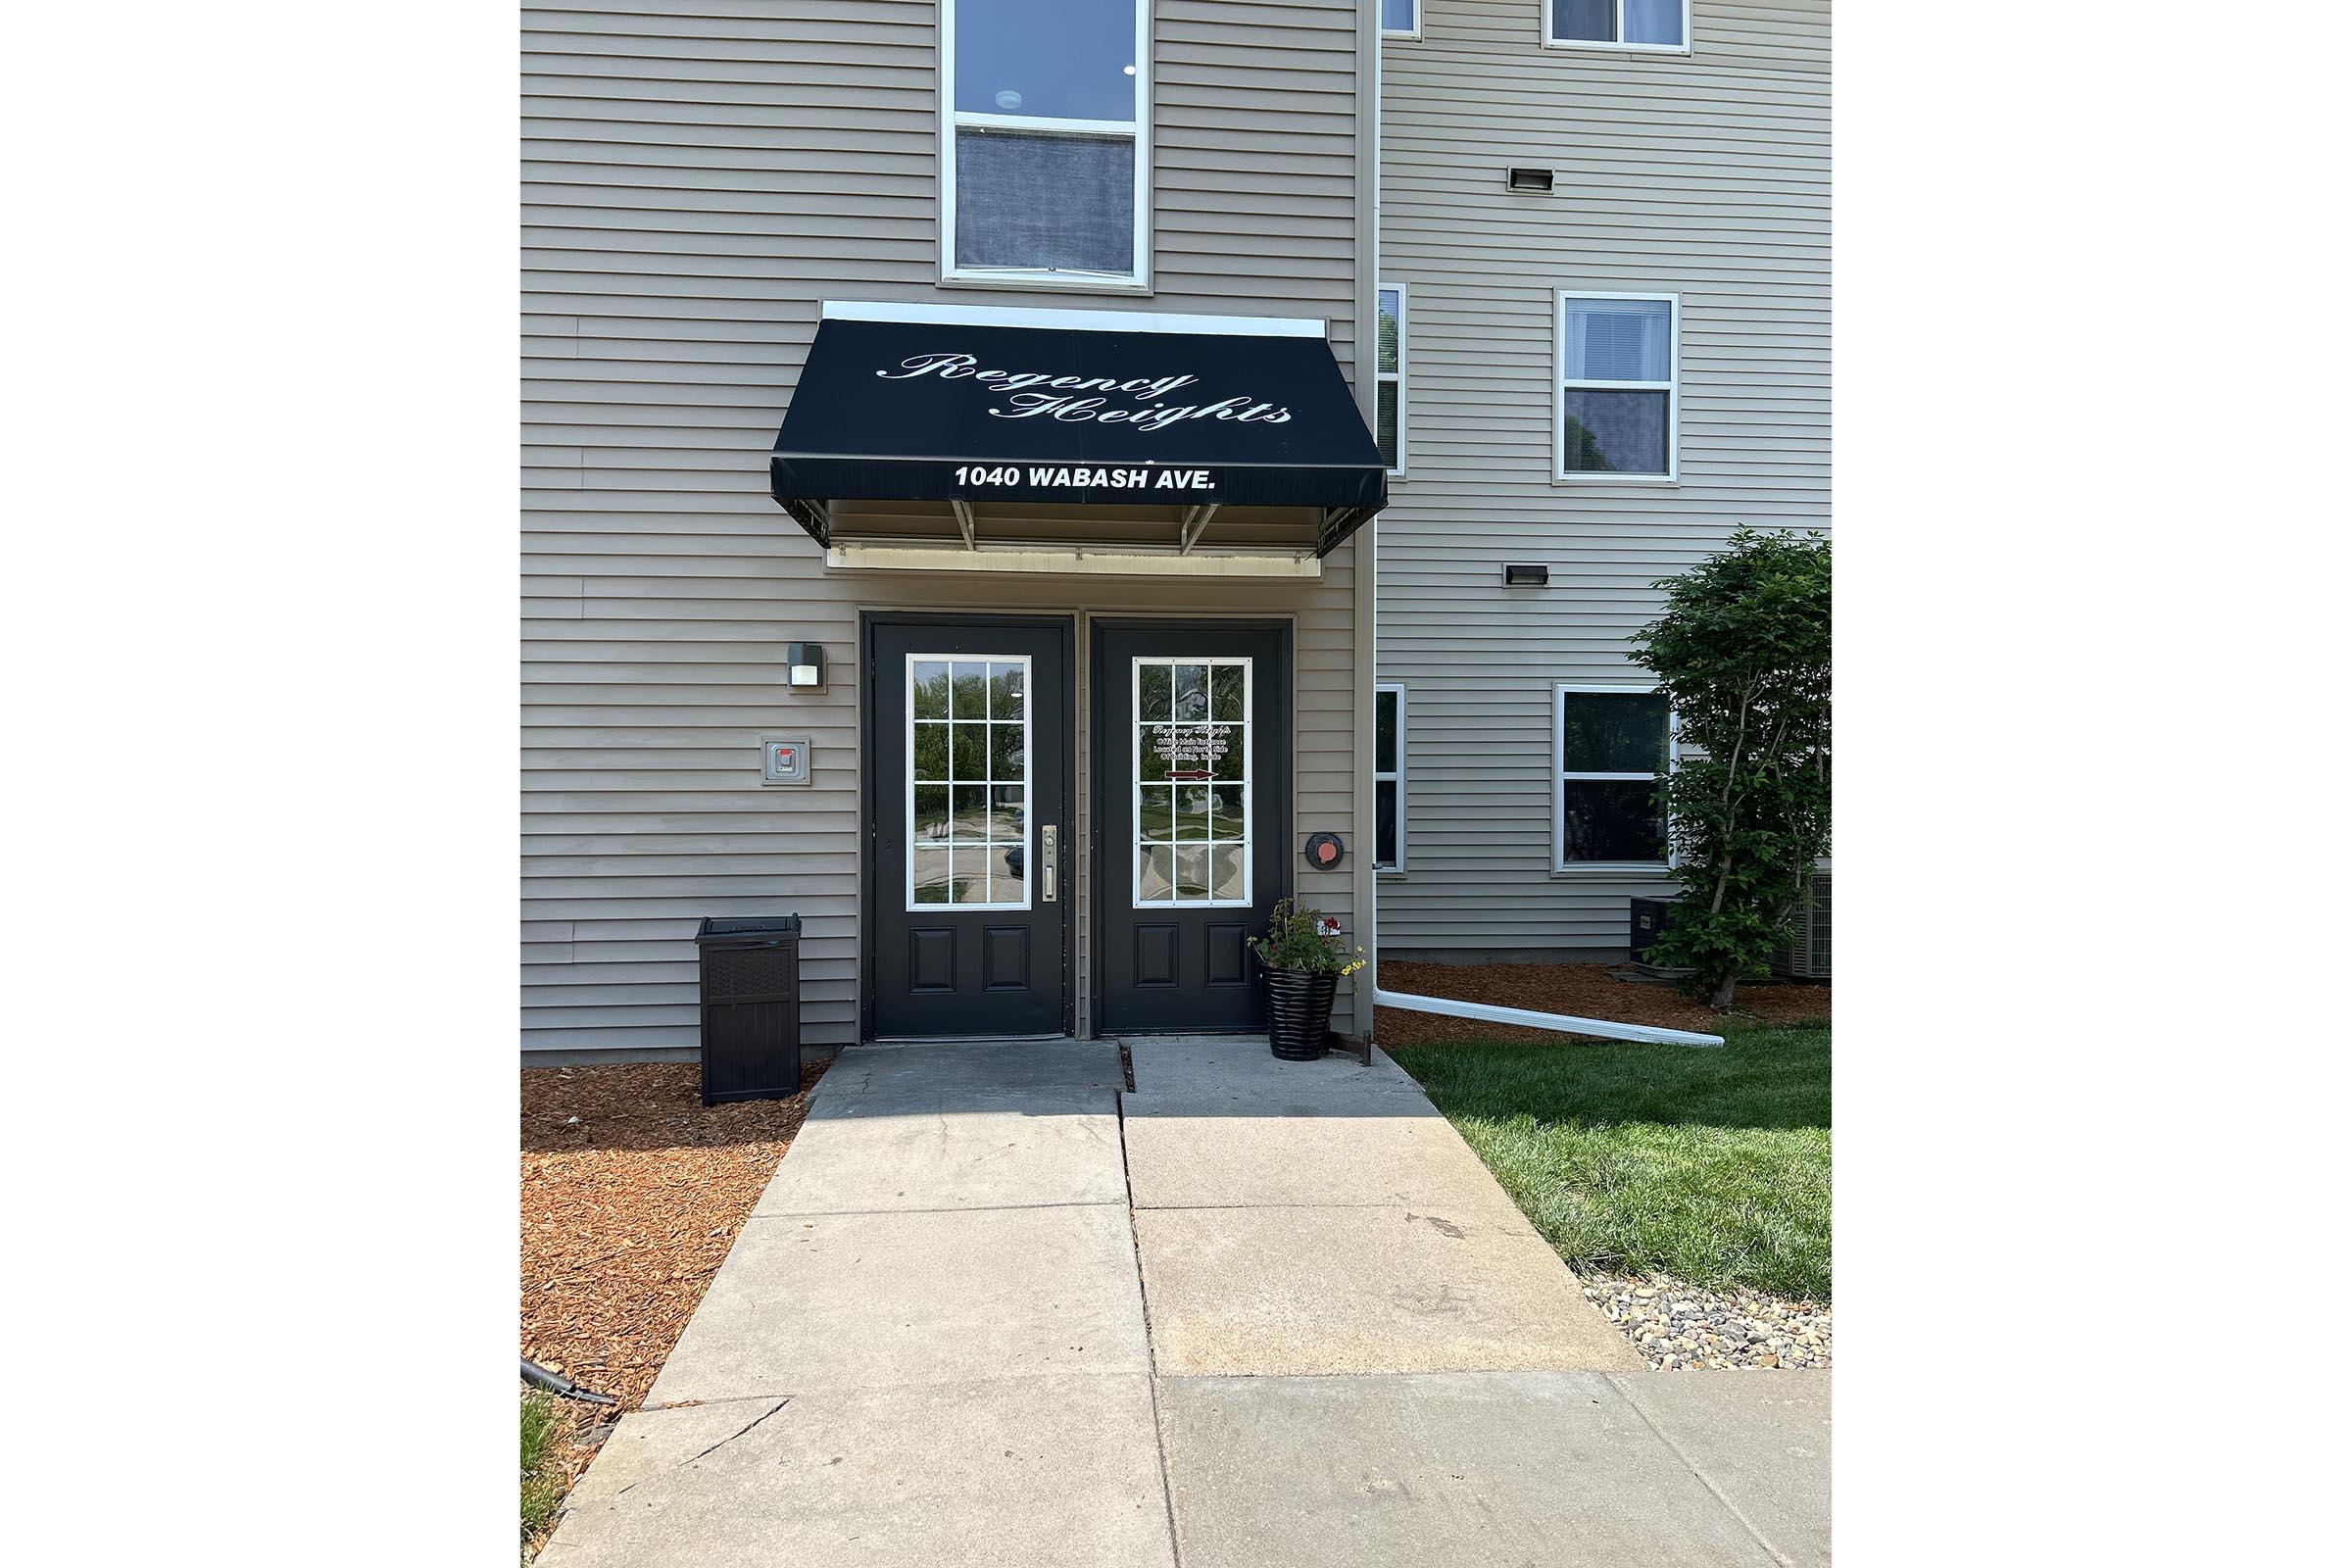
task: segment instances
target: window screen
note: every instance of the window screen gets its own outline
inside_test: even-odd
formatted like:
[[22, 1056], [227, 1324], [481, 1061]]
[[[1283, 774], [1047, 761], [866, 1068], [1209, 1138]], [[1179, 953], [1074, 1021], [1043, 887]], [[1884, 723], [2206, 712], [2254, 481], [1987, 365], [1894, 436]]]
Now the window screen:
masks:
[[959, 268], [1043, 269], [1126, 273], [1134, 270], [1134, 142], [1128, 139], [1052, 135], [960, 128], [956, 135], [957, 216], [956, 261]]

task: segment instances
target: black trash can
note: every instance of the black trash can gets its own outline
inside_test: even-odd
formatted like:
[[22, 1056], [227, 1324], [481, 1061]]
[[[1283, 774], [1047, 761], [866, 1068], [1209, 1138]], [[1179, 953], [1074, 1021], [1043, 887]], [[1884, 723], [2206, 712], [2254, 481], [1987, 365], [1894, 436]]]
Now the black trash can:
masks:
[[699, 932], [702, 1099], [704, 1103], [793, 1096], [801, 1089], [798, 961], [800, 923], [796, 915], [743, 918], [703, 918]]

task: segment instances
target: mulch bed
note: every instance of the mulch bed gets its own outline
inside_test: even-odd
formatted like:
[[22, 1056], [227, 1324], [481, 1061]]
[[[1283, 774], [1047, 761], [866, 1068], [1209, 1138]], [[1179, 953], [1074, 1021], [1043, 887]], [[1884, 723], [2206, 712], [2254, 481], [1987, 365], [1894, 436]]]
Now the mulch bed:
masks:
[[802, 1093], [788, 1100], [744, 1102], [705, 1107], [699, 1102], [699, 1066], [692, 1062], [524, 1069], [520, 1071], [520, 1353], [587, 1389], [618, 1396], [622, 1410], [638, 1407], [800, 1125], [823, 1064], [809, 1063]]
[[[1612, 978], [1612, 967], [1598, 964], [1443, 964], [1382, 960], [1379, 972], [1381, 989], [1613, 1021], [1715, 1033], [1725, 1018], [1667, 984], [1631, 983]], [[1532, 1043], [1583, 1037], [1384, 1007], [1376, 1009], [1375, 1040], [1384, 1046], [1492, 1041]], [[1734, 1017], [1762, 1022], [1790, 1023], [1829, 1019], [1832, 1011], [1830, 984], [1742, 982], [1736, 991]]]

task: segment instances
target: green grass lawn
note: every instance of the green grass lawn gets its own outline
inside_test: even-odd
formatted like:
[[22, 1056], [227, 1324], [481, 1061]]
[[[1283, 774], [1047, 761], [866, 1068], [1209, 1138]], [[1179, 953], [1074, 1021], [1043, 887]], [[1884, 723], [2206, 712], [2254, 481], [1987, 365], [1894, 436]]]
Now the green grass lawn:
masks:
[[1478, 1044], [1397, 1047], [1388, 1053], [1418, 1080], [1544, 1235], [1573, 1267], [1622, 1274], [1660, 1272], [1712, 1289], [1746, 1288], [1828, 1302], [1831, 1298], [1831, 1042], [1829, 1026], [1732, 1026], [1723, 1050], [1622, 1044]]
[[557, 1457], [560, 1440], [571, 1419], [560, 1397], [535, 1390], [522, 1394], [520, 1403], [520, 1511], [521, 1539], [526, 1547], [546, 1530], [565, 1494], [565, 1478]]

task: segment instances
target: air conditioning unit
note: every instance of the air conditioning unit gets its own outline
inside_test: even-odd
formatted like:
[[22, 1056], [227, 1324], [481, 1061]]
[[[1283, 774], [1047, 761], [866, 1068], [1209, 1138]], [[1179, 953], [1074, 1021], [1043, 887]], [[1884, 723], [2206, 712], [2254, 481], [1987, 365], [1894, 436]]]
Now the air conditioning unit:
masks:
[[1789, 978], [1831, 980], [1831, 873], [1817, 871], [1811, 879], [1809, 896], [1800, 905], [1791, 937], [1774, 953], [1771, 962], [1772, 973]]
[[1672, 927], [1676, 911], [1676, 900], [1637, 897], [1629, 899], [1629, 947], [1634, 962], [1648, 964], [1651, 947]]

